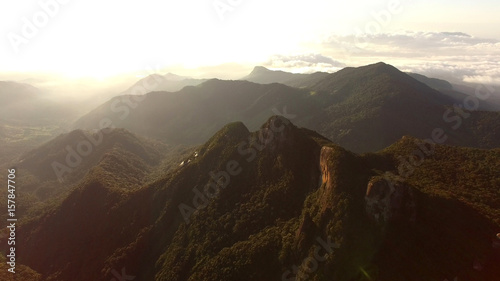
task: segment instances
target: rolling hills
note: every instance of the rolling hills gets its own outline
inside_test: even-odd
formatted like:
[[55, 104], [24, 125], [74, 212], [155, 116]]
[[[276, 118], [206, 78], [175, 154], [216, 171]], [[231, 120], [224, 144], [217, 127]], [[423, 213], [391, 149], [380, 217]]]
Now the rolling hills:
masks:
[[[6, 169], [15, 168], [17, 172], [16, 182], [17, 186], [16, 195], [19, 201], [24, 203], [18, 206], [17, 213], [20, 219], [32, 216], [46, 206], [66, 197], [90, 172], [103, 180], [115, 183], [121, 182], [121, 189], [130, 190], [134, 189], [177, 166], [181, 160], [192, 152], [190, 147], [184, 146], [168, 146], [160, 142], [139, 137], [123, 129], [114, 129], [94, 132], [78, 130], [61, 135], [42, 145], [23, 154], [14, 160], [1, 164]], [[7, 189], [0, 191], [0, 195], [7, 197]], [[7, 202], [0, 202], [0, 207], [7, 208]], [[6, 219], [7, 213], [2, 213], [0, 217]], [[2, 175], [1, 179], [6, 180]]]

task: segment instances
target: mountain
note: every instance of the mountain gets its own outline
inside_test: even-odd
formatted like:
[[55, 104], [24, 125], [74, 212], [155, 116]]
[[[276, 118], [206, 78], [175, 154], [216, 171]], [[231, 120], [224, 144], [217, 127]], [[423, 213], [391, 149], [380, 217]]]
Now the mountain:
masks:
[[241, 120], [252, 130], [256, 129], [271, 116], [285, 110], [291, 111], [304, 117], [309, 116], [311, 111], [321, 110], [317, 102], [309, 99], [309, 91], [296, 89], [280, 84], [263, 85], [244, 81], [226, 81], [213, 79], [196, 86], [186, 87], [178, 92], [152, 92], [143, 97], [133, 96], [116, 97], [78, 120], [75, 124], [75, 128], [90, 129], [98, 129], [102, 120], [110, 120], [114, 126], [126, 128], [135, 133], [159, 139], [168, 143], [185, 144], [199, 144], [204, 142], [219, 129], [229, 122]]
[[0, 145], [3, 147], [0, 150], [0, 160], [4, 163], [8, 162], [27, 150], [32, 149], [55, 136], [62, 131], [61, 127], [70, 122], [75, 113], [70, 108], [63, 106], [57, 101], [48, 98], [45, 92], [29, 84], [10, 81], [0, 81], [0, 103], [3, 107], [0, 111]]
[[31, 85], [23, 83], [19, 83], [11, 81], [0, 81], [0, 102], [4, 105], [8, 105], [16, 103], [28, 101], [31, 99], [35, 99], [39, 97], [43, 94], [39, 89]]
[[245, 80], [256, 83], [263, 84], [279, 83], [299, 88], [306, 87], [311, 83], [313, 83], [309, 81], [316, 81], [323, 78], [328, 75], [328, 73], [322, 72], [318, 72], [311, 74], [307, 74], [291, 73], [278, 70], [270, 70], [262, 66], [256, 66], [249, 75], [246, 76], [240, 79]]
[[[252, 133], [240, 122], [228, 124], [215, 134], [186, 161], [171, 172], [137, 189], [121, 189], [133, 174], [111, 180], [91, 170], [77, 188], [62, 201], [41, 213], [38, 217], [26, 221], [17, 229], [18, 237], [24, 237], [16, 252], [24, 264], [40, 274], [42, 280], [110, 280], [119, 276], [128, 280], [351, 280], [442, 280], [446, 279], [495, 281], [499, 273], [500, 249], [491, 246], [500, 242], [495, 236], [500, 230], [498, 192], [500, 185], [500, 150], [464, 148], [432, 144], [410, 137], [404, 137], [381, 152], [358, 155], [340, 147], [313, 131], [297, 127], [283, 117], [274, 116], [267, 120], [258, 131]], [[0, 245], [7, 245], [4, 237]]]
[[105, 154], [113, 150], [119, 150], [123, 153], [131, 153], [140, 158], [145, 164], [152, 165], [157, 164], [160, 159], [161, 151], [166, 149], [163, 144], [141, 138], [123, 129], [112, 129], [92, 132], [77, 130], [61, 135], [39, 147], [26, 153], [21, 156], [17, 167], [34, 176], [37, 182], [42, 181], [54, 181], [59, 180], [73, 182], [79, 180], [85, 174], [87, 170], [94, 166], [103, 158]]
[[249, 75], [245, 76], [240, 80], [245, 80], [256, 83], [262, 84], [279, 83], [283, 83], [298, 77], [303, 77], [305, 74], [298, 74], [286, 72], [278, 70], [274, 71], [266, 68], [262, 66], [256, 66]]
[[407, 135], [425, 139], [442, 130], [448, 144], [487, 148], [499, 147], [500, 141], [500, 112], [469, 111], [470, 104], [464, 104], [467, 100], [457, 104], [455, 99], [434, 89], [391, 66], [384, 62], [356, 68], [346, 68], [317, 80], [308, 80], [308, 88], [300, 89], [275, 83], [262, 85], [246, 81], [226, 81], [213, 79], [194, 87], [187, 87], [178, 92], [153, 92], [143, 96], [128, 96], [118, 97], [104, 104], [75, 122], [75, 128], [98, 129], [103, 120], [109, 120], [115, 127], [123, 127], [135, 133], [159, 139], [169, 143], [182, 143], [199, 144], [205, 141], [227, 122], [241, 121], [252, 130], [257, 129], [259, 125], [274, 114], [282, 114], [293, 119], [294, 123], [317, 131], [339, 145], [356, 152], [367, 152], [380, 150]]
[[480, 103], [478, 105], [478, 110], [493, 111], [500, 111], [500, 98], [495, 95], [496, 89], [491, 86], [479, 85], [456, 85], [444, 80], [433, 78], [426, 77], [426, 76], [414, 73], [407, 73], [412, 77], [421, 82], [436, 90], [437, 90], [453, 99], [455, 103], [462, 104], [464, 100], [475, 97], [478, 93], [485, 94], [489, 92], [489, 96]]
[[[48, 119], [44, 115], [43, 118], [41, 110], [51, 106], [51, 103], [44, 99], [44, 96], [41, 90], [28, 84], [9, 81], [0, 81], [0, 101], [2, 105], [2, 110], [0, 113], [0, 120], [11, 122], [28, 122], [39, 123], [41, 118]], [[49, 116], [53, 114], [49, 112], [47, 115]]]
[[182, 76], [172, 73], [168, 72], [170, 73], [168, 73], [162, 76], [167, 80], [170, 81], [179, 81], [183, 80], [190, 79], [190, 77]]
[[464, 83], [458, 84], [454, 83], [453, 86], [454, 90], [459, 92], [464, 93], [469, 96], [474, 96], [478, 94], [480, 95], [484, 95], [487, 97], [484, 102], [480, 105], [484, 110], [495, 111], [500, 111], [500, 89], [499, 85], [494, 85], [471, 83]]
[[420, 74], [414, 73], [408, 73], [408, 75], [417, 80], [423, 83], [436, 90], [441, 91], [453, 90], [453, 87], [451, 83], [445, 80], [434, 78], [430, 78], [426, 76]]
[[[164, 144], [138, 137], [123, 129], [115, 129], [110, 131], [88, 132], [80, 130], [61, 135], [39, 147], [23, 155], [17, 160], [7, 165], [9, 169], [16, 168], [15, 189], [15, 202], [23, 202], [16, 205], [16, 216], [20, 222], [25, 222], [38, 219], [61, 203], [69, 195], [76, 192], [74, 188], [84, 183], [90, 178], [98, 178], [124, 192], [130, 192], [148, 181], [148, 177], [155, 174], [155, 168], [160, 166], [168, 170], [168, 163], [162, 163], [165, 156], [172, 152]], [[23, 258], [19, 258], [16, 265], [16, 275], [23, 280], [41, 280], [41, 275], [21, 263]], [[0, 280], [11, 280], [11, 273], [1, 274]], [[8, 267], [3, 254], [0, 259], [4, 261], [2, 268], [7, 272]], [[5, 190], [0, 191], [0, 196], [6, 197], [11, 194]], [[63, 172], [61, 176], [62, 182], [57, 180], [58, 172]], [[2, 208], [7, 208], [7, 202], [0, 202]], [[0, 233], [0, 237], [8, 237], [8, 232]], [[2, 181], [8, 181], [6, 176], [0, 175]], [[7, 213], [0, 217], [7, 219]], [[22, 242], [26, 236], [17, 239]], [[31, 250], [27, 251], [32, 254]]]
[[188, 77], [180, 76], [172, 73], [168, 73], [164, 75], [156, 74], [152, 74], [145, 77], [141, 79], [135, 83], [129, 88], [123, 92], [117, 95], [139, 95], [148, 93], [154, 91], [178, 91], [187, 86], [195, 86], [207, 80], [205, 79], [195, 79]]
[[58, 102], [48, 98], [41, 90], [28, 84], [9, 81], [0, 81], [0, 101], [2, 105], [2, 111], [0, 111], [0, 121], [12, 123], [17, 123], [28, 124], [34, 126], [44, 126], [57, 124], [61, 123], [70, 116], [72, 117], [71, 110], [59, 104]]
[[[90, 132], [78, 130], [63, 134], [30, 151], [23, 154], [18, 158], [1, 166], [5, 169], [16, 168], [17, 173], [16, 180], [17, 187], [16, 196], [22, 204], [18, 205], [17, 214], [21, 218], [37, 212], [45, 205], [49, 205], [70, 193], [90, 171], [106, 180], [114, 183], [123, 181], [122, 189], [130, 190], [144, 183], [159, 174], [170, 169], [172, 165], [177, 166], [179, 157], [185, 153], [177, 147], [167, 146], [159, 142], [139, 137], [123, 129], [116, 129], [107, 131]], [[7, 189], [0, 191], [0, 196], [8, 196]], [[7, 208], [7, 202], [0, 202], [0, 207]], [[7, 213], [0, 215], [1, 218], [6, 218]]]
[[[310, 88], [328, 76], [330, 73], [322, 72], [318, 72], [310, 74], [299, 74], [280, 71], [273, 71], [261, 66], [256, 66], [250, 74], [241, 79], [262, 84], [279, 83], [298, 88]], [[492, 91], [495, 93], [499, 91], [495, 87], [482, 85], [470, 84], [453, 84], [445, 80], [436, 78], [432, 78], [416, 73], [406, 73], [416, 80], [450, 97], [455, 102], [460, 103], [469, 96], [474, 96], [478, 88], [482, 91]], [[500, 99], [497, 95], [493, 95], [485, 101], [479, 104], [478, 110], [495, 111], [500, 111]]]
[[379, 63], [356, 68], [346, 68], [334, 73], [309, 88], [317, 93], [315, 97], [324, 101], [323, 114], [317, 115], [313, 122], [318, 125], [314, 129], [326, 136], [334, 142], [351, 150], [359, 152], [375, 151], [387, 146], [405, 135], [410, 135], [424, 139], [430, 138], [433, 132], [442, 132], [447, 136], [446, 140], [448, 144], [486, 148], [497, 147], [500, 142], [500, 128], [491, 120], [499, 120], [500, 112], [491, 112], [473, 111], [465, 109], [465, 99], [455, 106], [456, 100], [418, 81], [390, 65], [383, 63]]

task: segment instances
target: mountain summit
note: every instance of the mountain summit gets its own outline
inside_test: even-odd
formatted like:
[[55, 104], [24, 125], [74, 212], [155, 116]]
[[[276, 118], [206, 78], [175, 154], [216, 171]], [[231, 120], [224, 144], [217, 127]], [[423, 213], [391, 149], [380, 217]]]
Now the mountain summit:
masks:
[[241, 80], [245, 80], [253, 82], [262, 84], [279, 83], [283, 83], [298, 77], [302, 74], [297, 74], [276, 70], [277, 71], [270, 70], [262, 66], [256, 66], [249, 75], [242, 78]]
[[280, 83], [291, 86], [300, 88], [306, 86], [310, 84], [309, 79], [314, 81], [324, 77], [329, 73], [321, 72], [317, 72], [312, 74], [308, 74], [292, 73], [279, 70], [271, 70], [266, 68], [262, 66], [256, 66], [250, 74], [240, 79], [245, 80], [257, 83], [263, 84]]

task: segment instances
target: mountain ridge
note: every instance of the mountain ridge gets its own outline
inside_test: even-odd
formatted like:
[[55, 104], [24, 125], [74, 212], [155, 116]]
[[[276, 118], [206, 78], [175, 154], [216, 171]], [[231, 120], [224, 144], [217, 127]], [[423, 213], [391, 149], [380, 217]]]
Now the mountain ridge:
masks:
[[305, 87], [312, 81], [320, 79], [328, 75], [328, 73], [324, 72], [317, 72], [309, 74], [296, 73], [292, 73], [279, 70], [271, 70], [263, 66], [255, 66], [251, 73], [246, 76], [241, 78], [241, 80], [245, 80], [256, 83], [263, 84], [279, 83], [294, 87], [301, 88]]
[[[103, 118], [111, 118], [115, 126], [124, 127], [136, 133], [163, 140], [169, 143], [184, 143], [199, 144], [206, 140], [227, 122], [242, 121], [253, 131], [269, 117], [280, 112], [288, 117], [294, 117], [294, 123], [319, 132], [338, 144], [356, 152], [376, 151], [389, 145], [404, 135], [412, 135], [419, 138], [428, 138], [435, 128], [440, 125], [449, 133], [449, 144], [466, 146], [490, 148], [498, 146], [500, 129], [496, 124], [500, 117], [498, 112], [461, 111], [456, 99], [434, 89], [391, 66], [384, 63], [379, 63], [356, 68], [347, 68], [328, 75], [316, 81], [308, 79], [309, 88], [296, 88], [277, 83], [267, 84], [258, 84], [241, 80], [231, 81], [212, 79], [193, 87], [187, 87], [176, 93], [153, 92], [141, 97], [128, 96], [116, 98], [98, 108], [75, 123], [74, 128], [95, 129]], [[456, 130], [457, 124], [462, 129]]]
[[[401, 181], [394, 182], [395, 193], [408, 203], [401, 205], [386, 199], [391, 193], [383, 193], [391, 184], [383, 179], [386, 172], [397, 173], [399, 158], [418, 147], [413, 138], [405, 137], [384, 152], [359, 155], [338, 146], [311, 130], [299, 128], [283, 117], [272, 116], [255, 132], [250, 132], [242, 122], [227, 124], [197, 150], [191, 160], [170, 173], [137, 189], [129, 191], [114, 188], [112, 183], [91, 174], [56, 208], [39, 221], [32, 221], [18, 229], [20, 234], [31, 233], [30, 238], [19, 252], [26, 264], [47, 278], [82, 280], [110, 280], [112, 271], [125, 268], [127, 273], [143, 280], [269, 280], [307, 276], [321, 280], [362, 280], [367, 275], [376, 280], [399, 280], [400, 275], [409, 280], [440, 280], [453, 274], [494, 281], [499, 269], [490, 263], [495, 260], [490, 240], [500, 229], [500, 222], [494, 219], [500, 208], [495, 201], [490, 201], [491, 207], [481, 205], [481, 197], [452, 187], [454, 180], [435, 168], [448, 169], [461, 160], [463, 178], [459, 182], [465, 187], [478, 184], [487, 192], [496, 192], [497, 183], [486, 185], [476, 179], [498, 179], [498, 151], [435, 145], [433, 155], [424, 159], [421, 168]], [[314, 250], [319, 240], [328, 244], [325, 259], [315, 259]], [[317, 260], [317, 270], [309, 271], [300, 263], [308, 258]], [[86, 241], [92, 251], [78, 253], [76, 241]], [[471, 268], [476, 257], [486, 267], [480, 272]], [[407, 255], [420, 257], [417, 263], [402, 262]], [[72, 230], [83, 228], [92, 221], [92, 232]], [[57, 260], [50, 259], [53, 253], [60, 253]], [[85, 272], [80, 271], [80, 264], [87, 264]], [[86, 206], [94, 206], [92, 212], [85, 212]], [[54, 224], [64, 224], [53, 233]], [[380, 216], [389, 209], [391, 216]], [[398, 249], [404, 249], [405, 255], [401, 255]], [[451, 238], [442, 242], [443, 235]], [[299, 272], [291, 270], [296, 264]]]

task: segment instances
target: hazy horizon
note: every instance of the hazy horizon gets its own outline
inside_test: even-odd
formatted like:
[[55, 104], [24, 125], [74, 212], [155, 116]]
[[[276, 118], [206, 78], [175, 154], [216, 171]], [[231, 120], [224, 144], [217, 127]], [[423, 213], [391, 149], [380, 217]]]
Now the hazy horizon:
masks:
[[1, 32], [4, 36], [0, 43], [1, 53], [0, 80], [35, 80], [41, 77], [59, 77], [69, 81], [89, 79], [96, 81], [116, 82], [128, 77], [143, 77], [153, 73], [171, 73], [198, 78], [238, 79], [249, 73], [255, 65], [292, 72], [307, 73], [318, 71], [334, 72], [346, 66], [359, 66], [382, 61], [393, 65], [404, 71], [419, 73], [433, 77], [472, 83], [500, 84], [500, 34], [491, 26], [499, 26], [500, 20], [495, 14], [495, 1], [443, 1], [439, 2], [394, 0], [382, 1], [352, 1], [348, 3], [303, 2], [293, 1], [228, 1], [224, 0], [175, 2], [153, 1], [127, 3], [112, 1], [101, 3], [90, 1], [44, 0], [40, 1], [4, 2], [0, 4]]

